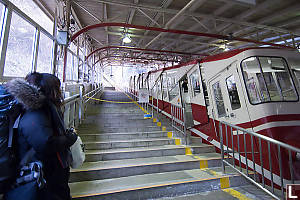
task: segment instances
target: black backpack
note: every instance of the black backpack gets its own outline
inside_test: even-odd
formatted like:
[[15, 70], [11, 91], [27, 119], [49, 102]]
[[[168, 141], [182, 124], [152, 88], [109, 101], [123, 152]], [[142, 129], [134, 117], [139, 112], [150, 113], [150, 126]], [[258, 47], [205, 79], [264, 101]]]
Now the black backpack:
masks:
[[14, 135], [14, 124], [16, 127], [17, 128], [20, 117], [17, 117], [20, 115], [21, 111], [17, 101], [13, 96], [6, 91], [5, 86], [0, 85], [0, 194], [4, 192], [11, 184], [14, 180], [16, 175], [17, 161], [15, 154], [16, 150], [14, 143], [15, 138]]

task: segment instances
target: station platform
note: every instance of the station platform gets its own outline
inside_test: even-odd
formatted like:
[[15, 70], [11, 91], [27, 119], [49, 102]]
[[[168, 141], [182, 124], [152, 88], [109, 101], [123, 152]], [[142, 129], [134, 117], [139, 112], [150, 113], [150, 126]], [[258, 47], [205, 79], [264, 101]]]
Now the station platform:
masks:
[[102, 99], [116, 102], [104, 102], [89, 105], [86, 112], [86, 118], [77, 130], [86, 146], [86, 160], [82, 167], [71, 170], [70, 186], [73, 199], [106, 199], [111, 200], [174, 199], [178, 200], [219, 199], [225, 200], [242, 199], [271, 199], [265, 193], [257, 188], [232, 169], [226, 169], [226, 175], [221, 172], [221, 155], [216, 152], [214, 146], [201, 143], [200, 138], [191, 138], [191, 144], [187, 146], [180, 143], [180, 138], [173, 137], [171, 125], [166, 119], [162, 120], [162, 124], [154, 123], [152, 119], [144, 119], [144, 113], [125, 93], [113, 90], [104, 90]]

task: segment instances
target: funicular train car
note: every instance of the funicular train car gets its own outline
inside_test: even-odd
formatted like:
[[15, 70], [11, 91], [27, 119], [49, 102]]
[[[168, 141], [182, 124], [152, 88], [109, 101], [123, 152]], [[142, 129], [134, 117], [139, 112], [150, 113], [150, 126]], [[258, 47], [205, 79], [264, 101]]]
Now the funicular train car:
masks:
[[[220, 149], [219, 122], [223, 121], [269, 137], [299, 148], [300, 144], [300, 105], [299, 101], [300, 57], [298, 52], [274, 48], [248, 48], [235, 50], [212, 56], [206, 57], [200, 61], [196, 60], [188, 63], [148, 72], [146, 76], [147, 87], [153, 99], [154, 108], [158, 108], [167, 117], [171, 118], [171, 104], [185, 108], [185, 117], [192, 122], [187, 125], [192, 134], [203, 138], [204, 142], [212, 144]], [[226, 144], [236, 150], [245, 146], [244, 153], [240, 154], [245, 158], [242, 163], [255, 161], [257, 166], [261, 166], [262, 160], [265, 160], [262, 167], [267, 173], [270, 168], [279, 176], [279, 159], [283, 168], [282, 175], [285, 180], [290, 180], [291, 176], [289, 172], [288, 160], [289, 154], [285, 151], [279, 152], [282, 158], [278, 158], [277, 146], [270, 145], [271, 152], [268, 156], [268, 151], [263, 151], [261, 159], [258, 151], [260, 145], [263, 150], [268, 149], [268, 144], [254, 139], [253, 144], [255, 153], [253, 158], [247, 157], [247, 152], [251, 154], [251, 136], [245, 136], [237, 131], [233, 131], [232, 141]], [[300, 156], [292, 153], [293, 175], [296, 180], [300, 180]], [[274, 182], [280, 185], [280, 177], [275, 175]], [[271, 164], [269, 159], [272, 155]]]

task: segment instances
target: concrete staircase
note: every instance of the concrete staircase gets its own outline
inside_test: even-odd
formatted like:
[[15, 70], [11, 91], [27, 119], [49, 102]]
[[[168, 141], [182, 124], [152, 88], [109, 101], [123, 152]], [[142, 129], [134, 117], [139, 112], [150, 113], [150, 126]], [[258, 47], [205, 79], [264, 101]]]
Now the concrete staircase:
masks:
[[[246, 199], [271, 199], [251, 185], [242, 177], [229, 168], [226, 174], [222, 174], [220, 155], [215, 152], [215, 148], [210, 145], [202, 144], [198, 138], [191, 139], [196, 143], [189, 146], [180, 145], [178, 138], [173, 138], [167, 123], [164, 128], [160, 127], [150, 119], [143, 119], [143, 112], [134, 103], [128, 104], [102, 103], [97, 105], [89, 105], [88, 114], [84, 122], [78, 129], [79, 134], [86, 145], [86, 162], [78, 169], [71, 169], [70, 186], [73, 199], [106, 199], [110, 200], [161, 199], [234, 199], [242, 197]], [[102, 97], [104, 99], [121, 102], [132, 102], [124, 93], [113, 91], [105, 91]]]

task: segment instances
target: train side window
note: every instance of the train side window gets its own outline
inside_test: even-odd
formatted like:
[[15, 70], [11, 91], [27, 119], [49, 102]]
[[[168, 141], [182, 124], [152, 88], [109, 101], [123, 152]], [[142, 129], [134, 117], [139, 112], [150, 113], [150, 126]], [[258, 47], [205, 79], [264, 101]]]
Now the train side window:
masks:
[[157, 82], [157, 94], [158, 96], [156, 97], [161, 98], [162, 91], [161, 88], [161, 76]]
[[47, 35], [42, 32], [40, 32], [39, 46], [37, 62], [37, 71], [43, 73], [51, 73], [52, 69], [52, 54], [53, 40], [47, 36]]
[[180, 94], [179, 84], [178, 83], [174, 85], [173, 84], [172, 88], [169, 89], [169, 97], [170, 101], [174, 99], [174, 98]]
[[168, 100], [168, 82], [167, 75], [168, 74], [164, 73], [162, 75], [162, 91], [163, 99]]
[[226, 115], [225, 107], [222, 95], [220, 84], [219, 80], [218, 82], [214, 83], [212, 86], [213, 91], [214, 95], [214, 97], [216, 104], [218, 115], [218, 117], [222, 117]]
[[23, 77], [32, 71], [32, 65], [33, 53], [34, 43], [36, 28], [31, 24], [14, 12], [12, 14], [11, 24], [8, 41], [7, 48], [5, 64], [4, 71], [4, 76], [15, 77]]
[[235, 80], [233, 75], [232, 75], [226, 79], [226, 83], [227, 87], [232, 110], [235, 110], [241, 107], [241, 106], [238, 93]]
[[200, 91], [200, 86], [199, 71], [197, 70], [195, 70], [189, 77], [192, 88], [192, 91], [193, 97], [198, 96], [196, 95], [200, 94], [201, 90]]
[[210, 105], [209, 100], [208, 91], [207, 93], [207, 88], [204, 78], [202, 82], [203, 88], [203, 92], [206, 104], [208, 107]]

